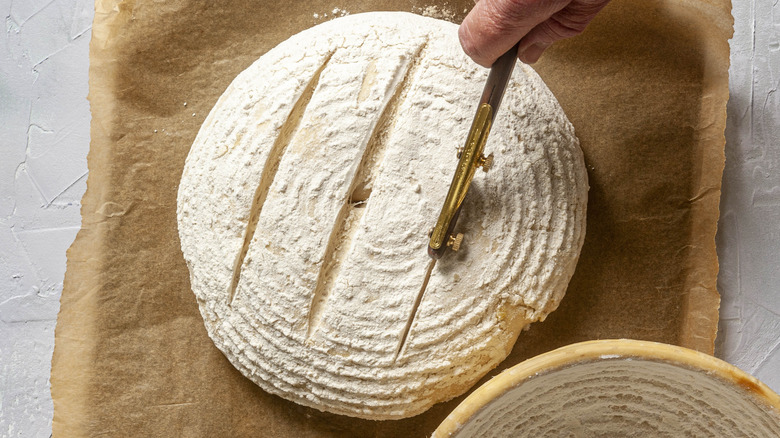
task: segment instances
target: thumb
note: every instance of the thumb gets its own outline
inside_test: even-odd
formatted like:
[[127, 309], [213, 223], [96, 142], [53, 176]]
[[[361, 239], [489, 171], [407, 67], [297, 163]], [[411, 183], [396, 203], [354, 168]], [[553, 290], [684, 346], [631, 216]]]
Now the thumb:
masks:
[[465, 53], [481, 66], [489, 67], [501, 55], [510, 49], [530, 31], [568, 5], [572, 0], [481, 0], [474, 7], [464, 20], [459, 29], [459, 38]]

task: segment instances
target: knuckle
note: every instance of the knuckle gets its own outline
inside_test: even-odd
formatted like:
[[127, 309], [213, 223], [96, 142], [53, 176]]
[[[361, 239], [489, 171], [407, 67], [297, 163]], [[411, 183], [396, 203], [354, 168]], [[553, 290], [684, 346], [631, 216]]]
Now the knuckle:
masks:
[[516, 21], [524, 16], [528, 14], [529, 6], [529, 0], [506, 0], [502, 1], [497, 1], [493, 2], [495, 10], [510, 21]]
[[494, 32], [499, 32], [510, 31], [527, 24], [528, 21], [535, 15], [532, 10], [533, 6], [529, 0], [495, 0], [486, 4], [486, 8], [489, 12], [486, 16], [490, 18], [488, 24]]
[[575, 0], [565, 8], [550, 17], [548, 21], [550, 37], [556, 37], [560, 39], [572, 37], [581, 34], [591, 21], [608, 2], [608, 0]]
[[464, 23], [458, 30], [458, 35], [461, 46], [465, 54], [479, 64], [483, 64], [483, 56], [481, 48], [477, 41], [475, 39], [468, 26]]
[[576, 8], [577, 12], [583, 16], [587, 16], [591, 18], [597, 14], [610, 0], [582, 0], [580, 1], [575, 1], [572, 5], [572, 7]]
[[559, 16], [553, 16], [549, 21], [549, 30], [550, 36], [559, 39], [569, 38], [578, 35], [584, 31], [589, 21], [568, 17], [564, 15]]

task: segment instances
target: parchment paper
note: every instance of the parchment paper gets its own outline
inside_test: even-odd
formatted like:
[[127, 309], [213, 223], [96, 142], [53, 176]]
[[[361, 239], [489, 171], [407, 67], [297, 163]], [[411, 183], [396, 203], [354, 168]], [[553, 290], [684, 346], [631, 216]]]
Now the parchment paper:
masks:
[[[55, 412], [52, 428], [56, 437], [97, 436], [135, 436], [412, 437], [428, 435], [462, 398], [438, 405], [425, 414], [402, 421], [374, 422], [321, 413], [266, 394], [235, 370], [208, 339], [189, 282], [176, 231], [176, 191], [185, 157], [203, 119], [232, 79], [259, 56], [294, 33], [343, 13], [396, 9], [424, 12], [460, 22], [472, 0], [441, 2], [373, 0], [313, 0], [305, 2], [97, 0], [90, 56], [90, 100], [93, 112], [88, 187], [82, 206], [83, 226], [68, 254], [68, 265], [57, 328], [51, 381]], [[711, 353], [717, 326], [716, 256], [714, 243], [723, 160], [729, 38], [733, 28], [729, 0], [614, 0], [581, 36], [555, 45], [536, 67], [572, 120], [585, 152], [590, 182], [587, 234], [579, 264], [560, 309], [522, 335], [511, 355], [493, 374], [528, 357], [580, 340], [624, 337], [672, 343]]]

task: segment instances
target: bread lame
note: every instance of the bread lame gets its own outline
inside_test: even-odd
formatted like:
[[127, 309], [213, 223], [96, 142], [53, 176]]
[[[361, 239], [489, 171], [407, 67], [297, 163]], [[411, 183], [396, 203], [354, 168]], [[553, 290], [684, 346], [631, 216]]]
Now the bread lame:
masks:
[[479, 102], [478, 108], [464, 146], [458, 149], [457, 156], [459, 161], [435, 227], [431, 231], [429, 235], [430, 239], [427, 250], [430, 257], [434, 260], [440, 259], [448, 248], [458, 252], [463, 239], [463, 233], [455, 233], [454, 229], [464, 200], [476, 170], [479, 166], [486, 172], [490, 169], [493, 159], [493, 154], [485, 156], [483, 152], [490, 130], [516, 62], [519, 43], [498, 58], [492, 66]]

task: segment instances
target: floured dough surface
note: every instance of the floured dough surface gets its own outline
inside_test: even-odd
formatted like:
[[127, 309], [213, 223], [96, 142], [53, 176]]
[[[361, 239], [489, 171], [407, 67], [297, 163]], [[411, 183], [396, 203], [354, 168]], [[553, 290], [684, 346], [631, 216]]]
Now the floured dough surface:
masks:
[[303, 31], [268, 52], [233, 81], [205, 120], [187, 159], [178, 195], [179, 234], [194, 291], [210, 337], [236, 368], [268, 392], [320, 410], [370, 419], [397, 419], [421, 413], [433, 404], [461, 394], [508, 355], [522, 328], [556, 309], [574, 269], [584, 235], [587, 183], [582, 154], [571, 126], [551, 93], [532, 69], [518, 62], [485, 151], [496, 156], [492, 170], [475, 176], [456, 230], [466, 234], [461, 251], [445, 255], [432, 269], [426, 251], [429, 229], [434, 225], [457, 164], [456, 150], [465, 140], [487, 73], [461, 53], [455, 24], [406, 13], [382, 12], [347, 16]]

